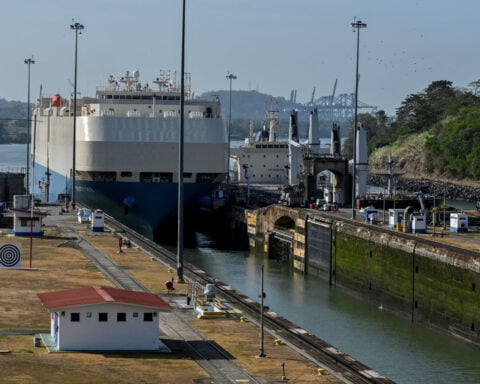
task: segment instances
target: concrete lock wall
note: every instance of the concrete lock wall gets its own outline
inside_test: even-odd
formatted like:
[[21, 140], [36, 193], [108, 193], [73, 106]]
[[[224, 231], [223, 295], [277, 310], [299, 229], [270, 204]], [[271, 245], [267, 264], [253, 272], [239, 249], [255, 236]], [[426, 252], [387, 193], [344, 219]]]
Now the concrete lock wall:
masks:
[[[350, 289], [367, 301], [412, 320], [433, 325], [480, 344], [480, 260], [469, 252], [453, 251], [437, 243], [433, 245], [418, 238], [367, 225], [358, 224], [352, 225], [349, 221], [320, 219], [305, 215], [296, 210], [292, 210], [291, 218], [295, 220], [292, 248], [293, 253], [290, 265], [303, 273], [316, 273], [320, 270], [326, 270], [332, 285], [340, 285]], [[280, 217], [288, 214], [288, 209], [282, 208], [250, 212], [255, 218], [250, 217], [249, 233], [257, 251], [263, 248], [270, 257], [276, 257], [268, 251], [268, 237], [265, 231], [273, 231]], [[323, 249], [323, 253], [318, 252], [319, 247]], [[330, 248], [325, 244], [330, 240]]]
[[412, 320], [435, 325], [480, 344], [480, 294], [479, 290], [480, 278], [477, 264], [470, 257], [399, 237], [395, 234], [379, 234], [372, 231], [343, 224], [336, 227], [334, 251], [336, 283], [354, 289], [376, 305], [411, 318]]

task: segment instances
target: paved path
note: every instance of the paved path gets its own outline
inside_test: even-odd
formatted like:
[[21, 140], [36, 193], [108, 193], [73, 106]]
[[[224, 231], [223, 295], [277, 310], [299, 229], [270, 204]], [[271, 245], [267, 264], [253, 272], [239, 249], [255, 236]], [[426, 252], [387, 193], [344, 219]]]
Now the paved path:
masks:
[[[161, 297], [175, 309], [169, 313], [160, 313], [160, 337], [166, 344], [177, 349], [181, 349], [201, 366], [212, 377], [207, 381], [211, 383], [266, 383], [270, 381], [255, 378], [239, 365], [233, 359], [228, 353], [207, 339], [188, 322], [194, 315], [193, 308], [186, 306], [185, 299], [177, 296], [170, 295]], [[70, 246], [77, 248], [110, 280], [116, 285], [124, 289], [148, 292], [147, 288], [137, 281], [127, 272], [119, 266], [98, 249], [77, 231], [72, 223], [77, 217], [70, 214], [48, 216], [43, 222], [47, 225], [54, 225], [66, 238], [70, 239]]]

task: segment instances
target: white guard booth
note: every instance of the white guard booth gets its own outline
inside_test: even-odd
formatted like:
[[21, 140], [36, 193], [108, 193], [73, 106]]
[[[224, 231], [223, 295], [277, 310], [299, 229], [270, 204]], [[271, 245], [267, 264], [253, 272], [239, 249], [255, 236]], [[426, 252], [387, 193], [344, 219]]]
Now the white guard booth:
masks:
[[14, 214], [14, 226], [13, 231], [15, 236], [43, 236], [42, 225], [42, 221], [43, 217], [47, 216], [47, 212], [32, 209], [32, 200], [31, 195], [14, 195], [14, 207], [11, 209]]
[[104, 213], [101, 209], [96, 209], [91, 215], [91, 227], [92, 231], [97, 232], [103, 232], [104, 230]]
[[450, 231], [453, 232], [468, 232], [468, 215], [461, 213], [451, 213], [450, 216]]
[[425, 215], [413, 215], [411, 218], [411, 225], [412, 233], [426, 233], [427, 231], [427, 224]]
[[401, 225], [404, 213], [404, 209], [389, 209], [389, 222], [388, 227], [393, 228], [395, 228], [399, 226], [397, 225]]

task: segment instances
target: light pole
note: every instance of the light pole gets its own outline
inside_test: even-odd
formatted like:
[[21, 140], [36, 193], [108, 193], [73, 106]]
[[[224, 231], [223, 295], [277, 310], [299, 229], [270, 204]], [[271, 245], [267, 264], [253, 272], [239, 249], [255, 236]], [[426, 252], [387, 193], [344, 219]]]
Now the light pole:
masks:
[[264, 351], [264, 326], [263, 322], [264, 318], [263, 314], [264, 304], [264, 299], [266, 296], [264, 290], [264, 266], [262, 263], [261, 268], [261, 281], [260, 302], [260, 352], [258, 356], [261, 357], [266, 357], [266, 355]]
[[237, 78], [234, 74], [228, 73], [226, 77], [229, 81], [229, 109], [228, 128], [227, 132], [228, 136], [228, 141], [227, 164], [227, 200], [229, 200], [230, 196], [230, 155], [231, 133], [231, 117], [232, 95], [232, 80], [237, 79]]
[[183, 0], [182, 11], [182, 25], [181, 48], [181, 85], [180, 108], [180, 121], [179, 144], [179, 157], [178, 180], [178, 206], [177, 213], [178, 217], [177, 236], [177, 278], [179, 283], [184, 283], [183, 268], [184, 270], [183, 261], [183, 256], [184, 250], [183, 246], [184, 236], [184, 161], [184, 106], [185, 94], [184, 79], [185, 75], [184, 71], [185, 61], [185, 16], [186, 0]]
[[26, 194], [29, 195], [29, 165], [31, 160], [29, 151], [30, 147], [30, 131], [31, 127], [30, 116], [30, 66], [35, 63], [33, 56], [24, 60], [24, 62], [28, 67], [28, 76], [27, 111], [27, 148], [26, 153], [27, 151], [26, 158]]
[[72, 208], [75, 209], [76, 201], [75, 195], [76, 161], [76, 126], [77, 104], [77, 64], [78, 42], [78, 35], [85, 27], [81, 24], [72, 20], [73, 24], [69, 25], [71, 29], [75, 30], [75, 52], [74, 86], [74, 93], [73, 116], [73, 144], [72, 175]]
[[357, 40], [356, 63], [355, 91], [355, 105], [354, 116], [353, 139], [353, 165], [352, 176], [353, 180], [352, 187], [352, 218], [355, 219], [356, 217], [356, 212], [355, 208], [356, 202], [356, 152], [357, 121], [358, 100], [359, 70], [359, 52], [360, 28], [366, 28], [367, 25], [359, 20], [352, 23], [353, 31], [357, 33]]

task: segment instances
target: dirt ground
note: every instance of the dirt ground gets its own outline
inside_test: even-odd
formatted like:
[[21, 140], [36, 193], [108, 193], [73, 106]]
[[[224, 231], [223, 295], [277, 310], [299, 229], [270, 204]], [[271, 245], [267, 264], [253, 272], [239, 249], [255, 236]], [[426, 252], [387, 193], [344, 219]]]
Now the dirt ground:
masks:
[[[180, 352], [162, 353], [101, 354], [97, 353], [50, 353], [43, 347], [34, 347], [32, 335], [7, 335], [7, 331], [33, 330], [37, 332], [49, 330], [50, 316], [37, 297], [37, 293], [93, 285], [114, 286], [76, 249], [71, 247], [72, 241], [62, 238], [55, 227], [44, 227], [45, 233], [44, 238], [34, 238], [32, 244], [32, 270], [0, 270], [0, 278], [3, 293], [0, 297], [0, 378], [1, 383], [138, 383], [204, 383], [209, 382], [207, 373], [196, 363]], [[339, 383], [332, 375], [318, 375], [318, 367], [285, 345], [277, 345], [271, 336], [265, 335], [265, 358], [258, 358], [259, 329], [251, 322], [239, 322], [237, 318], [224, 319], [192, 320], [192, 324], [206, 336], [224, 349], [252, 374], [263, 377], [266, 383], [283, 381], [282, 363], [284, 364], [287, 381], [297, 383]], [[152, 292], [158, 294], [168, 294], [165, 283], [174, 276], [168, 268], [134, 247], [124, 249], [122, 253], [118, 253], [118, 234], [91, 232], [86, 225], [75, 224], [77, 228], [89, 241], [123, 267]], [[0, 243], [20, 243], [22, 247], [23, 267], [28, 267], [30, 259], [30, 238], [2, 236]], [[175, 284], [177, 294], [186, 294], [187, 284]]]

